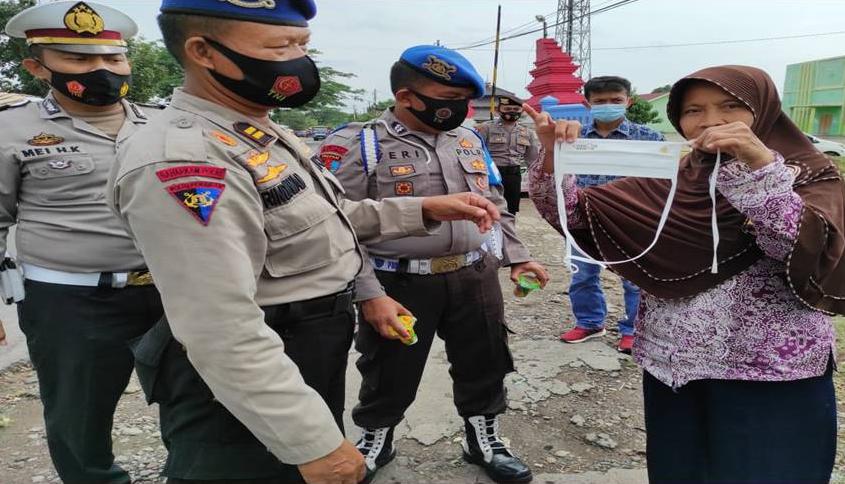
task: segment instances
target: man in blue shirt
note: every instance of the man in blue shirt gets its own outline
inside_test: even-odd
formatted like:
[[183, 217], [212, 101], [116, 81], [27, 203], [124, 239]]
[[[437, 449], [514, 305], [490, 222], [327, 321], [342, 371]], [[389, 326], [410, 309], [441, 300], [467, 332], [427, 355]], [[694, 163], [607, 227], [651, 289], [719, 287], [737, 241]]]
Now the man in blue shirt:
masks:
[[[630, 122], [625, 115], [627, 109], [632, 103], [630, 82], [626, 79], [614, 76], [603, 76], [593, 78], [584, 85], [585, 96], [590, 103], [593, 123], [582, 128], [581, 136], [585, 138], [632, 140], [664, 141], [664, 135], [645, 126]], [[601, 266], [577, 261], [573, 261], [578, 271], [573, 273], [569, 293], [572, 309], [575, 316], [575, 327], [562, 334], [559, 339], [567, 343], [577, 343], [606, 335], [605, 320], [607, 313], [607, 308], [600, 280]], [[625, 309], [625, 316], [618, 322], [621, 338], [618, 345], [619, 352], [630, 353], [634, 338], [634, 324], [637, 314], [639, 299], [639, 288], [623, 278]], [[580, 188], [604, 184], [614, 180], [619, 177], [599, 175], [577, 175], [577, 183]]]

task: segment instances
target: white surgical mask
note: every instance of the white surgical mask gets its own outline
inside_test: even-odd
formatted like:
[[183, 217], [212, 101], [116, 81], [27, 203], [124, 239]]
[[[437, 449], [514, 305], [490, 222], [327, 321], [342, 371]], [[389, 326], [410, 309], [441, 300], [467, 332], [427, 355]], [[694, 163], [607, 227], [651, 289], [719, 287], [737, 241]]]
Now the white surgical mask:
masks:
[[[558, 143], [555, 154], [555, 181], [558, 192], [558, 208], [560, 220], [566, 239], [566, 257], [568, 261], [575, 260], [600, 265], [612, 265], [632, 262], [646, 255], [656, 244], [668, 218], [676, 191], [680, 153], [685, 143], [673, 142], [586, 139], [579, 139], [572, 143]], [[565, 174], [582, 175], [600, 175], [665, 179], [671, 180], [671, 187], [652, 242], [639, 254], [628, 259], [615, 261], [599, 261], [587, 255], [577, 244], [568, 229], [564, 197], [562, 191], [563, 178]], [[712, 222], [714, 254], [711, 272], [717, 273], [718, 269], [717, 250], [719, 238], [716, 220], [715, 183], [721, 156], [718, 152], [715, 168], [710, 178], [710, 195], [713, 203]], [[585, 255], [581, 257], [573, 255], [573, 248]]]

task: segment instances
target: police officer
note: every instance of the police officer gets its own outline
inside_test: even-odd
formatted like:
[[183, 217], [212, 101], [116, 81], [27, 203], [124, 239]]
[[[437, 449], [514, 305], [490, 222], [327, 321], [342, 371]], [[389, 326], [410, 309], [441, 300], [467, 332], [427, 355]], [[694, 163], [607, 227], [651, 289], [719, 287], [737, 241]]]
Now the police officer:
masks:
[[49, 450], [59, 476], [66, 483], [130, 483], [130, 476], [113, 461], [111, 433], [115, 407], [131, 375], [134, 360], [126, 342], [145, 333], [161, 315], [161, 304], [142, 258], [120, 222], [107, 205], [104, 196], [108, 174], [115, 163], [116, 149], [147, 123], [147, 113], [124, 99], [131, 87], [130, 67], [126, 55], [126, 40], [138, 31], [133, 20], [119, 11], [93, 2], [61, 1], [28, 8], [11, 19], [6, 26], [8, 36], [26, 39], [30, 56], [22, 62], [27, 71], [52, 87], [44, 100], [18, 103], [0, 112], [3, 131], [0, 152], [0, 253], [5, 252], [9, 228], [17, 223], [17, 258], [25, 273], [25, 298], [18, 306], [19, 322], [27, 340], [30, 357], [38, 376]]
[[363, 458], [342, 433], [345, 368], [353, 332], [353, 281], [364, 265], [355, 235], [368, 242], [385, 238], [427, 234], [440, 224], [426, 225], [425, 219], [471, 218], [486, 230], [498, 215], [496, 207], [477, 195], [383, 202], [344, 200], [338, 181], [308, 158], [307, 150], [293, 134], [270, 122], [269, 112], [276, 107], [298, 107], [312, 99], [321, 87], [318, 69], [306, 53], [310, 32], [306, 26], [317, 10], [312, 0], [163, 0], [159, 22], [166, 46], [185, 69], [185, 88], [177, 90], [163, 116], [121, 149], [119, 166], [109, 184], [114, 206], [132, 232], [163, 297], [166, 319], [143, 337], [136, 348], [139, 375], [148, 398], [160, 405], [162, 437], [169, 450], [165, 471], [170, 483], [234, 481], [272, 483], [354, 483], [364, 475]]
[[540, 145], [535, 133], [527, 127], [518, 122], [522, 115], [522, 103], [518, 98], [507, 96], [499, 96], [497, 107], [499, 117], [495, 120], [481, 124], [477, 129], [482, 136], [501, 174], [504, 188], [504, 192], [509, 213], [516, 214], [519, 210], [522, 178], [521, 173], [522, 166], [529, 166], [539, 159]]
[[[452, 222], [430, 236], [366, 243], [377, 277], [368, 271], [358, 278], [362, 316], [369, 324], [360, 324], [355, 346], [362, 354], [357, 364], [364, 380], [352, 418], [365, 431], [357, 446], [365, 457], [371, 475], [394, 457], [393, 430], [414, 400], [435, 333], [445, 340], [454, 386], [454, 400], [459, 413], [465, 420], [464, 459], [482, 466], [494, 480], [502, 482], [529, 482], [532, 471], [509, 450], [498, 434], [497, 416], [505, 411], [504, 375], [514, 370], [507, 342], [502, 293], [497, 274], [500, 263], [511, 267], [511, 279], [531, 271], [545, 284], [547, 271], [534, 261], [516, 236], [512, 215], [507, 213], [494, 168], [477, 132], [460, 126], [467, 116], [469, 99], [481, 96], [485, 84], [474, 68], [460, 53], [441, 47], [423, 45], [407, 49], [391, 69], [391, 85], [396, 104], [372, 124], [352, 124], [332, 134], [320, 148], [320, 157], [341, 181], [350, 199], [394, 200], [451, 193], [474, 193], [498, 204], [503, 217], [499, 228], [503, 238], [485, 237], [466, 222]], [[396, 317], [411, 314], [417, 318], [415, 330], [419, 342], [408, 348], [395, 338], [408, 336]]]

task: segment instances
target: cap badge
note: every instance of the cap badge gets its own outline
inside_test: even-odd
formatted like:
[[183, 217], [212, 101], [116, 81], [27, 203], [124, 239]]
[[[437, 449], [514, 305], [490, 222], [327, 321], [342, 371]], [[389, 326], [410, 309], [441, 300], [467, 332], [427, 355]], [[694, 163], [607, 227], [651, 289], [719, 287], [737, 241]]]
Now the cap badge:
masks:
[[452, 81], [452, 75], [457, 71], [457, 67], [446, 62], [433, 55], [429, 55], [426, 62], [421, 66], [431, 73], [446, 80]]
[[78, 34], [86, 34], [97, 35], [104, 31], [104, 20], [98, 13], [89, 6], [83, 2], [79, 2], [68, 10], [64, 18], [64, 24], [70, 30]]
[[276, 0], [219, 0], [233, 5], [244, 8], [249, 8], [253, 9], [258, 8], [272, 9], [276, 8]]

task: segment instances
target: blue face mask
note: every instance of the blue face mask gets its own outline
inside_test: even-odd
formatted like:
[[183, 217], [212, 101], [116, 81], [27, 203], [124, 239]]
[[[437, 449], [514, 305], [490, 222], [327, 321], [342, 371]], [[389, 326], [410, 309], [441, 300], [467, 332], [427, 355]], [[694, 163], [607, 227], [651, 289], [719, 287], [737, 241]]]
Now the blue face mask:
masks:
[[601, 122], [609, 122], [618, 120], [624, 117], [627, 109], [626, 104], [601, 104], [599, 105], [595, 105], [591, 107], [591, 113], [594, 119]]

